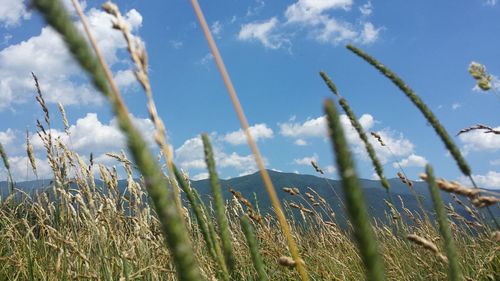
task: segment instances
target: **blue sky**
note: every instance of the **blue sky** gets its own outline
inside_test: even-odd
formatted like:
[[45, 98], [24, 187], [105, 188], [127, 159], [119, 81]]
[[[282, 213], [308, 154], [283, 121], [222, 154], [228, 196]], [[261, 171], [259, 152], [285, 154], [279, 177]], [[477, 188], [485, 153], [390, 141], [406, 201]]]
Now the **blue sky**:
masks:
[[[373, 55], [400, 75], [426, 102], [453, 136], [462, 128], [481, 123], [500, 129], [499, 98], [491, 92], [479, 92], [466, 69], [473, 60], [482, 63], [494, 77], [493, 86], [499, 92], [500, 61], [497, 53], [500, 48], [500, 4], [495, 0], [452, 1], [300, 0], [289, 1], [233, 0], [216, 4], [201, 0], [200, 4], [210, 25], [268, 167], [281, 171], [314, 174], [309, 160], [314, 159], [327, 171], [327, 177], [337, 178], [330, 143], [326, 140], [322, 104], [325, 98], [333, 97], [317, 73], [325, 70], [337, 85], [341, 93], [350, 103], [366, 130], [379, 132], [393, 152], [374, 144], [384, 165], [386, 177], [395, 177], [398, 160], [410, 177], [416, 178], [427, 161], [433, 164], [438, 175], [454, 180], [463, 180], [458, 169], [431, 128], [401, 92], [369, 65], [345, 49], [345, 44], [352, 43]], [[35, 92], [30, 72], [37, 74], [52, 115], [54, 133], [85, 158], [92, 152], [97, 162], [109, 165], [117, 164], [103, 153], [123, 150], [123, 138], [116, 128], [108, 105], [89, 84], [85, 76], [72, 60], [59, 39], [35, 12], [26, 10], [20, 1], [0, 0], [0, 133], [0, 142], [6, 146], [16, 180], [35, 179], [26, 166], [25, 129], [30, 129], [42, 176], [49, 172], [43, 156], [43, 149], [35, 133], [35, 122], [44, 115], [34, 100]], [[226, 178], [255, 172], [255, 164], [241, 132], [238, 121], [189, 1], [137, 1], [116, 1], [134, 34], [144, 42], [149, 56], [151, 82], [158, 110], [165, 123], [175, 154], [175, 162], [196, 179], [206, 177], [199, 134], [205, 131], [211, 135], [221, 176]], [[98, 8], [104, 1], [87, 1], [83, 3], [94, 32], [119, 85], [137, 125], [157, 152], [151, 136], [154, 129], [148, 118], [143, 91], [134, 80], [133, 71], [121, 34], [110, 28], [110, 18]], [[500, 188], [500, 136], [473, 132], [455, 139], [472, 167], [476, 179], [483, 187]], [[374, 178], [373, 171], [359, 140], [344, 117], [359, 173], [363, 178]], [[69, 138], [63, 134], [63, 126], [57, 108], [58, 101], [64, 104], [71, 125]]]

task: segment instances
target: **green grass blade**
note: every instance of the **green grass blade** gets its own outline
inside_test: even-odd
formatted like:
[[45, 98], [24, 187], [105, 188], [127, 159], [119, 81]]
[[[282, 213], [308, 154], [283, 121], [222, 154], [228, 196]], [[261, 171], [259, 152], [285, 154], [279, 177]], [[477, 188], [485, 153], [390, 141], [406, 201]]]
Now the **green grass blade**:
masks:
[[[472, 177], [472, 173], [468, 164], [446, 130], [441, 124], [438, 119], [417, 94], [396, 74], [384, 65], [358, 48], [352, 45], [347, 45], [348, 49], [363, 59], [378, 70], [395, 84], [413, 103], [421, 112], [434, 129], [437, 134], [443, 142], [445, 146], [452, 156], [463, 174], [470, 178], [474, 186], [477, 188], [476, 184]], [[487, 209], [497, 228], [500, 229], [500, 225], [493, 214], [489, 206]]]
[[447, 214], [436, 183], [432, 167], [429, 165], [426, 166], [427, 181], [434, 206], [436, 213], [440, 232], [445, 244], [445, 247], [449, 265], [448, 279], [451, 281], [457, 281], [464, 280], [461, 270], [456, 249], [453, 241], [453, 237], [449, 226]]
[[181, 215], [175, 205], [175, 200], [164, 176], [148, 148], [148, 146], [136, 128], [132, 124], [129, 114], [118, 93], [111, 91], [105, 76], [104, 66], [100, 65], [93, 52], [72, 22], [68, 13], [60, 2], [56, 0], [33, 0], [34, 6], [42, 15], [50, 26], [56, 30], [61, 36], [73, 57], [89, 75], [95, 87], [108, 98], [112, 106], [113, 111], [117, 118], [119, 127], [126, 137], [128, 148], [138, 168], [145, 180], [147, 191], [153, 202], [166, 239], [166, 243], [171, 251], [179, 280], [202, 280], [201, 275], [195, 260], [188, 233]]
[[389, 183], [384, 175], [383, 168], [379, 160], [373, 147], [369, 141], [365, 132], [347, 101], [347, 100], [339, 95], [337, 88], [325, 72], [320, 72], [320, 75], [323, 79], [326, 84], [333, 93], [339, 97], [339, 103], [342, 108], [348, 117], [350, 121], [352, 126], [354, 127], [360, 138], [363, 142], [365, 146], [367, 152], [371, 160], [376, 172], [380, 179], [382, 186], [388, 190], [390, 189]]
[[240, 220], [241, 226], [247, 242], [252, 259], [253, 265], [257, 272], [258, 280], [265, 281], [269, 280], [265, 271], [263, 261], [259, 253], [257, 241], [253, 230], [251, 225], [247, 217], [248, 216], [242, 216]]
[[226, 263], [230, 272], [233, 273], [235, 269], [235, 258], [233, 252], [231, 240], [232, 240], [226, 215], [225, 214], [225, 207], [221, 189], [220, 184], [216, 170], [213, 152], [209, 139], [207, 134], [202, 134], [202, 139], [204, 147], [205, 159], [207, 167], [209, 174], [209, 179], [212, 191], [215, 207], [217, 223], [218, 223], [220, 236], [222, 241], [222, 246]]
[[354, 164], [349, 147], [344, 134], [336, 108], [332, 100], [326, 100], [324, 108], [327, 118], [330, 136], [336, 157], [339, 174], [341, 177], [347, 208], [354, 231], [354, 235], [364, 264], [366, 269], [367, 280], [372, 281], [380, 281], [385, 280], [384, 268], [382, 260], [378, 252], [378, 248], [374, 232], [370, 223], [370, 220], [365, 203], [364, 196], [356, 174]]
[[378, 70], [395, 84], [413, 103], [421, 112], [434, 129], [445, 145], [448, 150], [452, 155], [463, 174], [467, 176], [471, 175], [471, 170], [457, 147], [445, 129], [441, 124], [437, 118], [421, 99], [400, 77], [384, 65], [375, 59], [354, 46], [350, 45], [346, 45], [348, 49], [363, 59]]
[[193, 190], [189, 186], [183, 176], [179, 171], [175, 165], [173, 165], [173, 171], [179, 184], [180, 188], [184, 191], [189, 202], [195, 214], [196, 219], [205, 241], [207, 245], [208, 250], [211, 256], [214, 260], [219, 265], [223, 281], [224, 280], [229, 280], [229, 275], [224, 259], [219, 259], [220, 255], [217, 254], [216, 247], [217, 240], [210, 234], [209, 225], [207, 218], [203, 212], [202, 206], [200, 205], [204, 203], [197, 199], [193, 193]]

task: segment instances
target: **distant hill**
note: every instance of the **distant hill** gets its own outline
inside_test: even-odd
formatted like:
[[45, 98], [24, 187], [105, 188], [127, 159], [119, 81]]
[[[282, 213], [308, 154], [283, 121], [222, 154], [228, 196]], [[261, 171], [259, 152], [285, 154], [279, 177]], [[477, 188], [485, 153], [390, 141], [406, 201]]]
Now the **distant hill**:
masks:
[[[283, 191], [283, 187], [294, 187], [299, 189], [301, 193], [310, 192], [307, 188], [312, 188], [332, 206], [339, 220], [343, 221], [343, 208], [335, 192], [343, 199], [343, 195], [340, 181], [328, 179], [311, 175], [278, 172], [269, 170], [270, 177], [282, 202], [292, 202], [302, 203], [307, 207], [307, 203], [296, 196], [292, 196]], [[256, 197], [261, 212], [271, 212], [271, 204], [266, 192], [259, 172], [253, 174], [224, 180], [220, 180], [224, 198], [228, 200], [232, 198], [229, 188], [237, 190], [254, 205]], [[388, 208], [384, 201], [388, 199], [388, 194], [377, 180], [360, 179], [369, 211], [374, 218], [383, 219]], [[405, 207], [416, 213], [421, 213], [416, 200], [409, 188], [398, 179], [390, 179], [391, 195], [393, 201], [398, 209], [402, 209], [401, 200]], [[420, 197], [426, 210], [432, 210], [432, 204], [426, 182], [414, 182], [414, 190]], [[16, 183], [16, 187], [30, 194], [35, 191], [43, 189], [50, 185], [50, 180], [33, 181]], [[211, 194], [211, 188], [208, 180], [192, 181], [192, 186], [197, 189], [203, 199], [209, 201]], [[445, 204], [452, 203], [456, 211], [463, 216], [468, 217], [463, 207], [457, 205], [448, 193], [441, 192]], [[0, 185], [2, 197], [8, 195], [8, 185], [4, 180]], [[119, 189], [123, 191], [127, 183], [122, 179], [119, 183]], [[492, 208], [496, 216], [500, 216], [500, 208]], [[97, 181], [96, 185], [102, 185], [101, 181]], [[460, 198], [463, 202], [467, 202], [464, 198]]]

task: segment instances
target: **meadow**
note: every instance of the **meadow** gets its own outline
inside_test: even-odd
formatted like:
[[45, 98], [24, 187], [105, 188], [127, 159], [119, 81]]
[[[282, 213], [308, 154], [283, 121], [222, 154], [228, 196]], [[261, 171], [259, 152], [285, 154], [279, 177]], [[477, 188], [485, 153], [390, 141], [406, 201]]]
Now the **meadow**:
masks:
[[[174, 162], [163, 123], [157, 112], [149, 83], [147, 54], [140, 42], [134, 41], [116, 5], [108, 2], [102, 8], [115, 18], [114, 27], [122, 33], [127, 42], [131, 60], [136, 68], [136, 76], [147, 97], [149, 114], [155, 126], [155, 139], [162, 157], [155, 157], [131, 120], [126, 106], [94, 39], [77, 1], [72, 1], [85, 29], [85, 34], [80, 33], [59, 1], [49, 0], [33, 0], [33, 6], [61, 36], [75, 60], [88, 75], [94, 86], [108, 101], [127, 140], [127, 154], [108, 154], [120, 162], [127, 175], [126, 192], [121, 192], [118, 187], [119, 176], [115, 167], [108, 167], [85, 160], [60, 140], [51, 135], [51, 123], [56, 115], [48, 110], [37, 76], [33, 74], [34, 86], [37, 90], [36, 99], [45, 114], [37, 124], [37, 133], [43, 143], [53, 175], [49, 185], [41, 192], [29, 194], [17, 188], [13, 179], [9, 175], [9, 195], [0, 199], [0, 280], [319, 280], [500, 280], [500, 233], [495, 210], [500, 202], [500, 194], [476, 187], [469, 165], [443, 126], [416, 93], [396, 74], [374, 58], [352, 45], [346, 46], [350, 51], [371, 65], [394, 84], [421, 111], [423, 116], [431, 125], [463, 174], [471, 180], [473, 187], [437, 178], [429, 164], [419, 179], [409, 179], [402, 168], [398, 176], [420, 200], [412, 185], [414, 180], [426, 181], [432, 198], [433, 209], [426, 209], [420, 204], [421, 213], [405, 208], [403, 204], [391, 196], [391, 187], [368, 137], [374, 137], [384, 147], [384, 140], [375, 132], [367, 133], [359, 123], [353, 110], [325, 72], [319, 72], [333, 96], [322, 104], [327, 120], [332, 149], [341, 183], [344, 196], [341, 200], [345, 214], [349, 218], [347, 228], [338, 225], [331, 203], [312, 190], [306, 193], [293, 187], [274, 186], [250, 132], [248, 123], [214, 40], [196, 0], [192, 3], [227, 88], [250, 147], [256, 159], [273, 212], [262, 212], [258, 207], [258, 198], [246, 198], [234, 187], [232, 198], [223, 198], [209, 136], [201, 134], [212, 195], [210, 201], [202, 200], [187, 176]], [[374, 220], [368, 213], [363, 192], [358, 179], [354, 161], [342, 128], [337, 107], [347, 115], [363, 142], [386, 194], [387, 220]], [[481, 65], [473, 64], [469, 70], [481, 89], [488, 91], [490, 78]], [[33, 173], [37, 175], [37, 165], [28, 136], [26, 150]], [[6, 171], [10, 170], [8, 152], [0, 145], [0, 152]], [[454, 194], [454, 205], [445, 205], [441, 197], [442, 192]], [[276, 189], [283, 189], [293, 199], [286, 202], [279, 200]], [[59, 105], [59, 112], [65, 126], [69, 126], [63, 106]], [[313, 161], [311, 166], [322, 176], [322, 167]], [[471, 127], [460, 133], [489, 128]], [[456, 209], [466, 210], [465, 216]]]

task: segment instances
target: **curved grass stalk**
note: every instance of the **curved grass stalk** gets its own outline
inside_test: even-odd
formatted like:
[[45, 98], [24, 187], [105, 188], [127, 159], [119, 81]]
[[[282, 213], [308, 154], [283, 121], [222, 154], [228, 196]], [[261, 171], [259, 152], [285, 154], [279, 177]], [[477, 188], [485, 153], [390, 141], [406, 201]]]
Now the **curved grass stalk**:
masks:
[[[436, 133], [440, 138], [449, 152], [451, 154], [462, 173], [470, 179], [474, 187], [478, 188], [472, 176], [471, 170], [468, 164], [446, 130], [441, 124], [438, 119], [416, 93], [396, 74], [384, 65], [358, 48], [352, 45], [347, 45], [347, 48], [355, 54], [363, 59], [378, 70], [398, 87], [412, 102], [421, 112], [434, 129]], [[489, 207], [487, 209], [497, 228], [500, 229], [500, 225]]]
[[379, 160], [373, 147], [369, 141], [365, 132], [363, 128], [359, 122], [356, 116], [349, 105], [346, 99], [341, 96], [340, 95], [335, 85], [328, 76], [325, 72], [320, 72], [320, 75], [329, 88], [339, 99], [339, 104], [342, 108], [348, 117], [352, 125], [365, 145], [366, 150], [371, 160], [376, 172], [380, 179], [382, 186], [388, 190], [390, 189], [390, 185], [385, 176], [383, 170], [383, 168]]
[[341, 176], [347, 208], [354, 231], [354, 235], [357, 242], [360, 254], [366, 269], [367, 280], [372, 281], [380, 281], [385, 280], [384, 268], [382, 260], [378, 252], [378, 248], [374, 232], [372, 228], [365, 203], [364, 196], [355, 171], [354, 163], [340, 121], [338, 114], [333, 101], [329, 99], [324, 103], [324, 109], [327, 117], [329, 132], [336, 158], [340, 177]]
[[451, 281], [459, 281], [464, 280], [459, 262], [450, 227], [449, 228], [448, 219], [446, 213], [445, 207], [441, 198], [435, 179], [432, 167], [430, 165], [426, 165], [426, 172], [427, 176], [426, 181], [427, 181], [434, 206], [436, 213], [440, 232], [445, 244], [445, 247], [448, 260], [448, 279]]
[[225, 280], [230, 280], [230, 279], [226, 264], [222, 256], [218, 254], [220, 250], [216, 250], [216, 247], [219, 247], [217, 240], [214, 240], [210, 233], [209, 224], [201, 206], [202, 202], [198, 200], [184, 178], [175, 165], [173, 165], [173, 171], [179, 184], [180, 188], [184, 191], [189, 202], [195, 214], [195, 216], [205, 241], [207, 245], [208, 250], [211, 256], [214, 260], [219, 265], [222, 279]]
[[191, 0], [191, 2], [209, 45], [217, 65], [225, 84], [242, 127], [245, 133], [248, 144], [250, 147], [254, 156], [265, 186], [267, 192], [273, 207], [275, 211], [283, 233], [287, 241], [288, 247], [292, 257], [297, 265], [296, 267], [302, 280], [305, 281], [309, 280], [308, 274], [300, 256], [298, 247], [291, 233], [291, 231], [283, 211], [275, 189], [268, 173], [266, 169], [259, 150], [249, 130], [249, 125], [227, 71], [204, 16], [199, 5], [197, 0]]
[[212, 190], [212, 193], [214, 201], [217, 221], [219, 228], [219, 232], [222, 242], [223, 250], [226, 264], [231, 274], [235, 272], [235, 259], [231, 242], [232, 240], [226, 215], [225, 214], [225, 207], [219, 180], [216, 170], [215, 163], [213, 155], [213, 151], [207, 134], [202, 134], [202, 139], [204, 148], [205, 158], [209, 174], [209, 179]]
[[243, 215], [240, 220], [241, 226], [247, 242], [252, 259], [253, 265], [257, 272], [258, 280], [261, 281], [265, 281], [269, 280], [269, 279], [265, 271], [263, 262], [262, 258], [259, 253], [257, 241], [254, 232], [250, 223], [246, 215]]
[[[34, 6], [41, 14], [50, 26], [61, 35], [63, 40], [73, 57], [88, 74], [93, 84], [110, 102], [114, 113], [117, 118], [119, 127], [126, 137], [128, 148], [144, 179], [148, 193], [152, 200], [164, 233], [166, 242], [171, 252], [179, 280], [203, 280], [195, 260], [188, 233], [181, 215], [178, 211], [171, 189], [167, 189], [168, 183], [139, 132], [133, 125], [128, 111], [121, 97], [116, 84], [112, 79], [112, 75], [101, 54], [93, 37], [89, 36], [95, 51], [96, 56], [92, 51], [71, 20], [68, 13], [60, 2], [56, 0], [33, 0]], [[84, 25], [87, 32], [91, 36], [89, 29]]]

